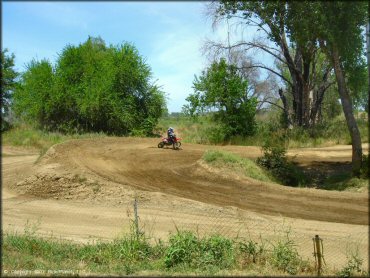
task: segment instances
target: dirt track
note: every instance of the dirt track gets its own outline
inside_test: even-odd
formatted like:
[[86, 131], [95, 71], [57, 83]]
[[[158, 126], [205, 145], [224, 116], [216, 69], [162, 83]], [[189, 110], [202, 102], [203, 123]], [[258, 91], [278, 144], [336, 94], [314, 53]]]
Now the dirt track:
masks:
[[[58, 181], [58, 174], [72, 172], [79, 176], [80, 180], [91, 178], [95, 179], [96, 189], [104, 197], [113, 201], [119, 192], [124, 192], [125, 187], [153, 192], [158, 192], [220, 206], [232, 206], [245, 210], [271, 215], [282, 215], [287, 217], [364, 225], [368, 224], [368, 200], [366, 195], [348, 192], [337, 192], [320, 190], [291, 188], [269, 184], [247, 179], [232, 179], [225, 173], [209, 172], [199, 161], [205, 149], [210, 147], [195, 145], [188, 145], [178, 152], [170, 149], [159, 149], [155, 147], [156, 141], [151, 139], [142, 140], [122, 138], [90, 141], [76, 141], [56, 146], [52, 151], [48, 153], [41, 163], [44, 168], [44, 180], [35, 182], [24, 192], [48, 198], [71, 193], [75, 195], [70, 198], [82, 195], [84, 199], [95, 195], [80, 186], [73, 187], [63, 192], [64, 187], [55, 188]], [[223, 148], [252, 157], [258, 156], [260, 152], [256, 147], [230, 147]], [[338, 148], [332, 154], [342, 155], [349, 148]], [[48, 184], [48, 179], [55, 185]], [[316, 153], [324, 152], [317, 149]], [[51, 173], [57, 177], [50, 177]]]
[[[368, 193], [338, 192], [310, 189], [291, 188], [233, 176], [208, 167], [199, 161], [206, 149], [219, 148], [253, 158], [261, 155], [258, 147], [227, 146], [221, 147], [184, 144], [183, 149], [178, 151], [156, 148], [158, 139], [113, 138], [72, 141], [52, 147], [44, 157], [36, 164], [37, 154], [27, 151], [3, 147], [3, 221], [3, 230], [23, 230], [26, 220], [36, 221], [40, 220], [39, 229], [41, 233], [60, 235], [66, 238], [86, 240], [92, 237], [111, 238], [128, 229], [127, 220], [132, 217], [132, 201], [136, 196], [139, 200], [141, 219], [153, 224], [156, 235], [164, 237], [174, 228], [174, 223], [188, 225], [196, 223], [209, 230], [217, 228], [231, 233], [235, 227], [239, 228], [240, 219], [257, 230], [268, 233], [267, 226], [287, 218], [295, 230], [302, 234], [306, 234], [308, 239], [315, 233], [335, 237], [353, 234], [367, 247], [367, 238], [363, 239], [363, 234], [367, 234], [368, 216]], [[301, 162], [350, 161], [351, 150], [350, 146], [337, 146], [332, 148], [291, 150], [288, 154]]]

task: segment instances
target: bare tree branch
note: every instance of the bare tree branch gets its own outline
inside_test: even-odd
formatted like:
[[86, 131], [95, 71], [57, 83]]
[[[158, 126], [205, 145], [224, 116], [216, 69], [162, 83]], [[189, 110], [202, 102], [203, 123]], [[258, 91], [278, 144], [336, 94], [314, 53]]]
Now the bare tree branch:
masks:
[[243, 49], [247, 51], [253, 48], [257, 48], [262, 50], [271, 55], [281, 62], [282, 63], [287, 65], [287, 64], [286, 60], [281, 57], [278, 53], [275, 53], [272, 51], [281, 52], [277, 49], [260, 43], [252, 42], [239, 42], [235, 44], [229, 46], [225, 46], [222, 44], [209, 41], [208, 40], [206, 48], [216, 48], [220, 49], [227, 50], [235, 48], [238, 48], [242, 46], [249, 46], [249, 48], [247, 48]]
[[293, 85], [290, 80], [289, 80], [283, 76], [283, 75], [268, 67], [263, 65], [259, 65], [255, 64], [256, 65], [252, 65], [245, 67], [238, 68], [238, 69], [251, 68], [262, 68], [267, 70], [273, 73], [278, 76], [285, 81], [291, 86], [293, 87]]
[[[273, 102], [271, 102], [267, 100], [264, 100], [263, 99], [263, 103], [268, 103], [277, 107], [283, 110], [284, 111], [285, 111], [283, 107]], [[257, 101], [258, 103], [262, 102], [262, 101]]]

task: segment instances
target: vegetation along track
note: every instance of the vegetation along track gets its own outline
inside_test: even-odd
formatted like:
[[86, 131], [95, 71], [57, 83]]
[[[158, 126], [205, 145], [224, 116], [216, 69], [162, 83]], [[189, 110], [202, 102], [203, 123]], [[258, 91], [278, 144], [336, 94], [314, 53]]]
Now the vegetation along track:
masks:
[[[107, 138], [90, 140], [76, 140], [54, 146], [52, 151], [48, 152], [42, 160], [41, 165], [60, 165], [83, 174], [84, 177], [94, 177], [111, 184], [119, 185], [150, 192], [159, 192], [215, 205], [232, 206], [242, 209], [269, 215], [281, 215], [287, 217], [342, 223], [368, 225], [368, 201], [367, 194], [361, 194], [350, 192], [339, 192], [301, 188], [295, 188], [262, 182], [246, 178], [235, 178], [223, 172], [211, 172], [199, 162], [205, 150], [212, 148], [221, 148], [248, 157], [257, 157], [260, 153], [260, 149], [256, 147], [226, 146], [209, 146], [185, 144], [181, 150], [163, 149], [157, 148], [157, 139], [121, 138]], [[313, 156], [315, 160], [324, 159], [329, 149], [322, 150], [318, 149], [307, 150], [303, 152], [292, 150], [288, 155], [295, 155], [298, 160], [307, 161], [307, 156]], [[332, 154], [328, 159], [335, 162], [335, 152], [340, 157], [347, 153], [350, 160], [350, 146], [339, 148], [334, 146]]]

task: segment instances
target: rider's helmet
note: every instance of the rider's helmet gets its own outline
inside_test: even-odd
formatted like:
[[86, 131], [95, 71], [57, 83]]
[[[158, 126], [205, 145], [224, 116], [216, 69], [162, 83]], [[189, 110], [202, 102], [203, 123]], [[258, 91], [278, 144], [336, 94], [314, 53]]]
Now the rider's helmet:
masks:
[[169, 127], [168, 131], [169, 131], [173, 132], [173, 128], [171, 127]]

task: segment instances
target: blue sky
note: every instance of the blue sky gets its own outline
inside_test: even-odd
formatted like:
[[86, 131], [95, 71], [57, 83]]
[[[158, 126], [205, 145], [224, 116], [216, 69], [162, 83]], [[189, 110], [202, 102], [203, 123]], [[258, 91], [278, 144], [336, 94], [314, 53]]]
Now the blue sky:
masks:
[[90, 36], [99, 36], [108, 44], [119, 44], [125, 41], [133, 43], [151, 67], [153, 72], [153, 77], [167, 94], [168, 98], [168, 108], [170, 112], [178, 112], [186, 102], [185, 98], [193, 92], [192, 85], [195, 74], [199, 75], [206, 65], [206, 58], [201, 55], [200, 48], [206, 38], [221, 38], [226, 36], [226, 28], [221, 26], [216, 32], [212, 31], [212, 22], [204, 16], [206, 2], [124, 2], [3, 2], [2, 40], [3, 48], [8, 48], [10, 52], [15, 54], [16, 69], [24, 72], [26, 64], [34, 58], [39, 59], [47, 58], [54, 63], [58, 55], [67, 44], [77, 45], [83, 42]]

